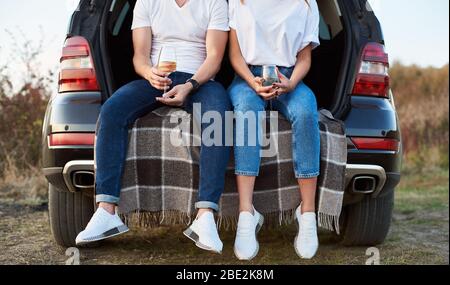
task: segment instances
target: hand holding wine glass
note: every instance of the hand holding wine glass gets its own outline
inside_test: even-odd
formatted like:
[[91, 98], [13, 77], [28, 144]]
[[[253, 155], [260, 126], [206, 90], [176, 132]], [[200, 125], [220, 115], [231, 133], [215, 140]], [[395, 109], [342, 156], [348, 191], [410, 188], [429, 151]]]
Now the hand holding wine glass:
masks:
[[275, 83], [273, 83], [273, 87], [276, 88], [278, 95], [278, 96], [284, 94], [292, 92], [295, 88], [296, 87], [293, 83], [292, 81], [279, 71], [279, 70], [277, 67], [276, 71], [279, 81]]
[[[164, 87], [164, 93], [161, 97], [157, 97], [156, 100], [162, 103], [170, 106], [179, 107], [183, 106], [184, 102], [191, 91], [191, 84], [180, 84], [172, 88], [169, 92], [168, 89], [169, 85], [165, 84]], [[176, 51], [175, 47], [169, 46], [165, 46], [161, 48], [158, 61], [158, 71], [165, 74], [167, 76], [176, 71], [177, 67]]]
[[166, 85], [171, 85], [172, 83], [167, 74], [161, 71], [156, 67], [152, 67], [151, 69], [145, 77], [150, 83], [153, 87], [157, 89], [162, 91], [164, 90]]
[[278, 82], [278, 77], [276, 71], [276, 66], [272, 65], [264, 65], [262, 71], [262, 77], [256, 77], [255, 79], [255, 83], [254, 88], [258, 95], [259, 95], [265, 100], [270, 100], [275, 97], [276, 97], [276, 91], [273, 87], [273, 83]]

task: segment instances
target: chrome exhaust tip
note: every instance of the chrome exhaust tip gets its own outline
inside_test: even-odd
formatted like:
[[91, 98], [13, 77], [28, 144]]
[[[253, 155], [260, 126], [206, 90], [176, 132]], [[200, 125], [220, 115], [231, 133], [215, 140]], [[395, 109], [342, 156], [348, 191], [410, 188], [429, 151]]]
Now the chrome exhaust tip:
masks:
[[75, 188], [80, 189], [93, 189], [95, 184], [94, 179], [94, 173], [90, 171], [77, 171], [72, 174], [72, 184]]
[[375, 192], [377, 184], [377, 180], [375, 177], [371, 176], [358, 176], [353, 179], [351, 190], [351, 191], [356, 194], [371, 194]]
[[358, 194], [371, 195], [375, 197], [381, 192], [386, 182], [387, 178], [386, 173], [383, 167], [375, 165], [367, 165], [351, 164], [347, 164], [346, 169], [346, 176], [345, 189], [353, 194]]
[[63, 177], [66, 185], [71, 192], [76, 192], [81, 190], [94, 189], [95, 182], [94, 173], [94, 161], [85, 160], [85, 161], [79, 160], [81, 161], [71, 161], [67, 163], [63, 169]]

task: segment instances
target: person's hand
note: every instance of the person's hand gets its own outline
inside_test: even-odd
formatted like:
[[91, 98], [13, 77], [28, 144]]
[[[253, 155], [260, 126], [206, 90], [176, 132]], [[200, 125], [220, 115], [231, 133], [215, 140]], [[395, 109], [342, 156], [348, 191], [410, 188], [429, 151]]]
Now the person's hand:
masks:
[[295, 87], [291, 80], [288, 79], [285, 75], [280, 72], [278, 68], [276, 70], [278, 75], [279, 81], [278, 83], [274, 83], [272, 86], [277, 92], [277, 97], [283, 94], [289, 93], [293, 91], [295, 88]]
[[276, 97], [277, 91], [271, 86], [266, 86], [268, 87], [263, 86], [264, 80], [263, 78], [259, 77], [255, 77], [253, 82], [252, 87], [259, 96], [260, 96], [265, 100], [270, 100]]
[[167, 76], [170, 74], [161, 71], [154, 67], [153, 66], [146, 76], [146, 78], [154, 88], [164, 91], [164, 89], [169, 87], [172, 83], [171, 78], [170, 80]]
[[162, 97], [157, 97], [156, 99], [157, 101], [170, 106], [179, 107], [183, 106], [186, 99], [192, 90], [192, 84], [188, 83], [184, 83], [186, 84], [181, 84], [176, 86], [173, 88]]

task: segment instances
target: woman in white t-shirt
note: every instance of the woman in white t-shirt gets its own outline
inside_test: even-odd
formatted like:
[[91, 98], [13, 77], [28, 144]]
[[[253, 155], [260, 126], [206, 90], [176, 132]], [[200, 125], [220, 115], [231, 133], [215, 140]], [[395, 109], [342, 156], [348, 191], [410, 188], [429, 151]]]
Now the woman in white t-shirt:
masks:
[[[124, 168], [128, 138], [128, 126], [133, 124], [135, 120], [164, 104], [169, 106], [184, 107], [187, 111], [192, 112], [194, 103], [201, 103], [201, 115], [211, 111], [218, 113], [224, 118], [227, 111], [231, 111], [232, 107], [225, 89], [218, 83], [212, 80], [220, 68], [227, 42], [229, 29], [227, 0], [137, 0], [132, 23], [134, 51], [133, 63], [136, 71], [143, 79], [131, 82], [117, 90], [103, 105], [100, 113], [96, 147], [96, 201], [99, 207], [84, 231], [79, 234], [76, 240], [77, 244], [83, 244], [115, 236], [129, 230], [115, 213], [115, 208], [119, 201], [122, 172]], [[223, 141], [218, 145], [206, 145], [202, 139], [200, 158], [199, 196], [196, 205], [198, 212], [197, 218], [184, 233], [203, 249], [218, 252], [222, 252], [222, 243], [219, 238], [213, 212], [219, 209], [218, 205], [224, 186], [225, 173], [231, 150]], [[169, 74], [157, 68], [161, 47], [176, 50], [176, 71]], [[171, 90], [163, 95], [165, 86], [172, 86]], [[201, 124], [202, 132], [209, 124]], [[224, 119], [221, 127], [225, 131]]]
[[[299, 231], [294, 243], [294, 248], [300, 257], [309, 259], [314, 256], [318, 248], [315, 208], [315, 196], [320, 164], [320, 137], [316, 96], [302, 81], [309, 71], [311, 64], [311, 51], [319, 45], [319, 12], [316, 0], [229, 0], [230, 29], [230, 60], [237, 74], [228, 92], [234, 107], [236, 120], [235, 142], [244, 138], [244, 145], [235, 145], [235, 171], [240, 203], [240, 212], [234, 250], [238, 259], [249, 260], [257, 255], [259, 248], [256, 235], [263, 223], [263, 217], [253, 208], [253, 191], [261, 160], [261, 142], [253, 143], [262, 133], [261, 122], [256, 119], [256, 127], [248, 117], [258, 118], [259, 112], [264, 112], [268, 105], [288, 119], [292, 126], [294, 172], [298, 181], [301, 197], [300, 206], [294, 211], [299, 225]], [[278, 83], [264, 81], [262, 69], [264, 65], [277, 66]]]

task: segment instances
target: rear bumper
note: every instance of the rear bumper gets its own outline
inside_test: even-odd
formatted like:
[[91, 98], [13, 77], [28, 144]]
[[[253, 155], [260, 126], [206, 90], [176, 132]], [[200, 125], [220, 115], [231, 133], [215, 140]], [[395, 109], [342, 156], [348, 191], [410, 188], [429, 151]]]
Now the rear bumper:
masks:
[[[383, 194], [386, 189], [393, 189], [400, 181], [400, 173], [386, 172], [384, 168], [378, 165], [356, 164], [348, 164], [346, 168], [345, 183], [346, 195], [345, 204], [351, 204], [359, 201], [366, 196], [376, 197]], [[88, 176], [93, 178], [94, 174], [94, 160], [76, 160], [66, 163], [65, 167], [49, 168], [43, 169], [48, 181], [60, 189], [71, 192], [85, 191], [94, 189], [94, 180], [87, 177]], [[373, 178], [374, 184], [372, 188], [367, 191], [361, 191], [355, 188], [355, 180], [361, 177], [366, 177]], [[86, 175], [84, 180], [79, 175]], [[79, 182], [84, 181], [84, 183]]]

